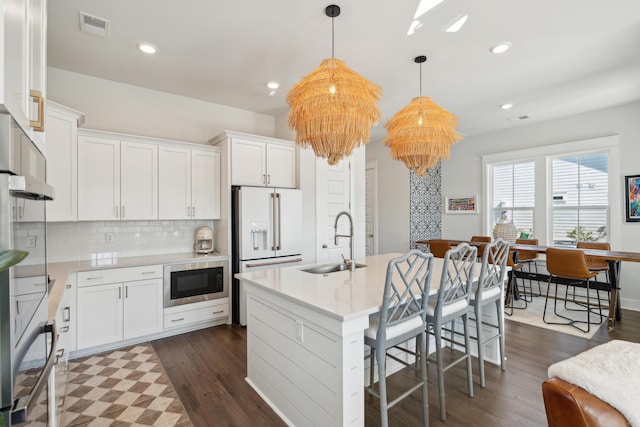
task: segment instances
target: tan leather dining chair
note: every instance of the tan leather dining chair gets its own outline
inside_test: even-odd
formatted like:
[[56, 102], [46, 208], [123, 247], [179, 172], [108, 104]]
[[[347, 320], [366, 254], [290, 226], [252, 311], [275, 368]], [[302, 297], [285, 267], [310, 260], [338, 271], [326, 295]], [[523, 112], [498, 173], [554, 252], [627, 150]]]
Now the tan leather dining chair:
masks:
[[429, 240], [429, 249], [433, 256], [439, 258], [444, 258], [446, 252], [452, 248], [451, 244], [446, 240], [441, 240], [437, 239], [435, 240]]
[[[595, 313], [592, 309], [593, 305], [590, 300], [590, 280], [594, 278], [598, 273], [589, 270], [584, 252], [579, 250], [571, 249], [548, 248], [546, 252], [546, 261], [547, 269], [550, 274], [543, 314], [543, 321], [548, 324], [570, 325], [583, 332], [590, 332], [591, 323], [599, 324], [606, 316], [602, 315], [601, 310], [600, 300], [598, 295], [598, 305], [600, 313]], [[573, 302], [580, 308], [574, 309], [568, 308], [566, 297], [564, 300], [565, 308], [571, 311], [582, 312], [586, 314], [586, 319], [582, 320], [571, 318], [565, 315], [558, 313], [557, 309], [558, 293], [558, 279], [566, 279], [561, 281], [568, 284], [566, 286], [586, 288], [585, 301], [580, 303], [575, 300], [575, 294]], [[547, 309], [552, 283], [555, 284], [554, 303], [554, 307], [553, 311], [556, 316], [566, 320], [566, 322], [560, 322], [547, 320]], [[594, 322], [591, 321], [592, 314], [599, 316], [599, 322]], [[586, 323], [586, 329], [579, 327], [576, 323]]]
[[[522, 289], [518, 288], [517, 278], [515, 274], [517, 270], [520, 270], [524, 265], [520, 263], [514, 263], [513, 258], [511, 251], [507, 257], [507, 266], [511, 268], [508, 274], [507, 288], [505, 298], [505, 314], [512, 316], [514, 309], [527, 309], [527, 304], [526, 291], [524, 288], [524, 281]], [[523, 306], [515, 306], [515, 300], [517, 299], [523, 302]]]
[[[519, 249], [518, 254], [517, 262], [527, 266], [527, 271], [532, 273], [532, 266], [536, 273], [538, 273], [537, 263], [536, 262], [538, 258], [538, 253], [534, 251], [520, 250]], [[516, 239], [514, 244], [530, 245], [537, 246], [539, 243], [538, 239]], [[529, 278], [529, 285], [530, 291], [531, 296], [541, 296], [542, 292], [539, 281], [538, 284], [538, 290], [537, 294], [533, 294], [532, 282]]]
[[[470, 240], [472, 242], [492, 243], [491, 242], [491, 237], [487, 236], [472, 236]], [[484, 249], [486, 245], [479, 245], [478, 247], [477, 245], [478, 257], [480, 259], [482, 259], [484, 253]]]
[[[608, 271], [609, 267], [607, 261], [602, 258], [591, 256], [586, 255], [586, 260], [589, 270], [594, 271]], [[611, 250], [609, 242], [595, 242], [577, 241], [577, 248], [588, 249]]]

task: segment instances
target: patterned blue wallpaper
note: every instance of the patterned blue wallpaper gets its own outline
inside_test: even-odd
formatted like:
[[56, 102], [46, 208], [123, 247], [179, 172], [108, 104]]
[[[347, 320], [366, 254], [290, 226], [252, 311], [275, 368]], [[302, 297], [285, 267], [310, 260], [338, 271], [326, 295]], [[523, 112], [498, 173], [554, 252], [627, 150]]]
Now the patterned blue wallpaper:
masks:
[[436, 239], [440, 239], [442, 235], [442, 202], [441, 179], [441, 162], [438, 162], [435, 168], [428, 170], [425, 176], [419, 176], [412, 170], [410, 173], [410, 247], [426, 250], [426, 246], [422, 245], [416, 245], [416, 241], [421, 240]]

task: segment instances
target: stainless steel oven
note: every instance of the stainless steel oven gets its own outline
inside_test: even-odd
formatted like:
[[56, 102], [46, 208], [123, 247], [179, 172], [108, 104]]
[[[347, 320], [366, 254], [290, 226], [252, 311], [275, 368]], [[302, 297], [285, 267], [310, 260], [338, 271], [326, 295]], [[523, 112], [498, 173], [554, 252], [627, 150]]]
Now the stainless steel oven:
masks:
[[166, 265], [164, 268], [164, 308], [169, 307], [203, 301], [228, 297], [228, 260], [219, 260], [217, 261], [201, 261], [182, 264]]
[[47, 299], [49, 285], [47, 273], [45, 201], [53, 199], [53, 189], [45, 183], [45, 157], [22, 130], [10, 115], [0, 113], [0, 425], [10, 426], [23, 423], [42, 422], [54, 425], [53, 414], [48, 409], [52, 390], [47, 387], [53, 365], [57, 335], [54, 323], [47, 323], [48, 314]]

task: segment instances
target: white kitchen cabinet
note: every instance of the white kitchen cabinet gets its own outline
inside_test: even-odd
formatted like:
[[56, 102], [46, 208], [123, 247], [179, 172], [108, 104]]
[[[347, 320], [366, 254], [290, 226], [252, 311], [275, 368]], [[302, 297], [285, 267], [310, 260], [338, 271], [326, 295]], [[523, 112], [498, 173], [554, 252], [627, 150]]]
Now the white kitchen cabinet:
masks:
[[87, 136], [80, 136], [78, 140], [78, 220], [117, 220], [120, 216], [120, 141], [111, 139]]
[[296, 148], [294, 143], [287, 141], [277, 140], [258, 137], [252, 138], [248, 135], [240, 136], [230, 136], [231, 170], [231, 185], [263, 186], [283, 188], [296, 188]]
[[208, 321], [219, 320], [224, 320], [228, 319], [229, 313], [229, 298], [221, 298], [217, 299], [170, 307], [164, 309], [164, 325], [165, 329], [177, 328]]
[[79, 135], [78, 143], [78, 220], [148, 220], [157, 219], [157, 198], [158, 191], [157, 160], [158, 156], [157, 145], [117, 140], [89, 135]]
[[162, 266], [145, 266], [118, 269], [100, 270], [78, 273], [77, 346], [79, 350], [92, 347], [116, 343], [120, 341], [161, 332], [163, 325], [163, 295]]
[[122, 283], [107, 284], [78, 288], [78, 307], [77, 348], [81, 349], [121, 341], [123, 337], [123, 315], [122, 292]]
[[160, 145], [158, 154], [159, 162], [159, 219], [220, 219], [220, 178], [221, 156], [220, 152], [216, 150], [200, 150]]
[[82, 113], [54, 103], [47, 101], [46, 115], [45, 119], [47, 152], [47, 181], [55, 190], [55, 199], [46, 203], [47, 221], [51, 222], [62, 221], [77, 221], [77, 125], [82, 122], [84, 117]]
[[158, 145], [121, 141], [121, 164], [120, 219], [125, 220], [142, 220], [158, 218]]
[[0, 47], [0, 55], [3, 59], [0, 68], [0, 103], [11, 113], [22, 128], [36, 143], [44, 152], [42, 129], [44, 119], [43, 114], [46, 79], [46, 0], [1, 0], [0, 4], [4, 12], [2, 18], [3, 37]]

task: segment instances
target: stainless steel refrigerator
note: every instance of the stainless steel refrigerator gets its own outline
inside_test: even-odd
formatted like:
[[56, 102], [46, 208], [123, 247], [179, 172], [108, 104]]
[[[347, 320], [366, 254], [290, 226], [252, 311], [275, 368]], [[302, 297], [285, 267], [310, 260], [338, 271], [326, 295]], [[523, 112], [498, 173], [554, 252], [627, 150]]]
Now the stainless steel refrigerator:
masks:
[[[260, 187], [233, 187], [232, 192], [232, 215], [233, 219], [232, 236], [233, 241], [232, 258], [233, 273], [253, 271], [264, 269], [302, 264], [303, 231], [302, 198], [301, 190]], [[234, 278], [232, 289], [232, 318], [234, 323], [246, 325], [246, 299], [241, 284]]]

